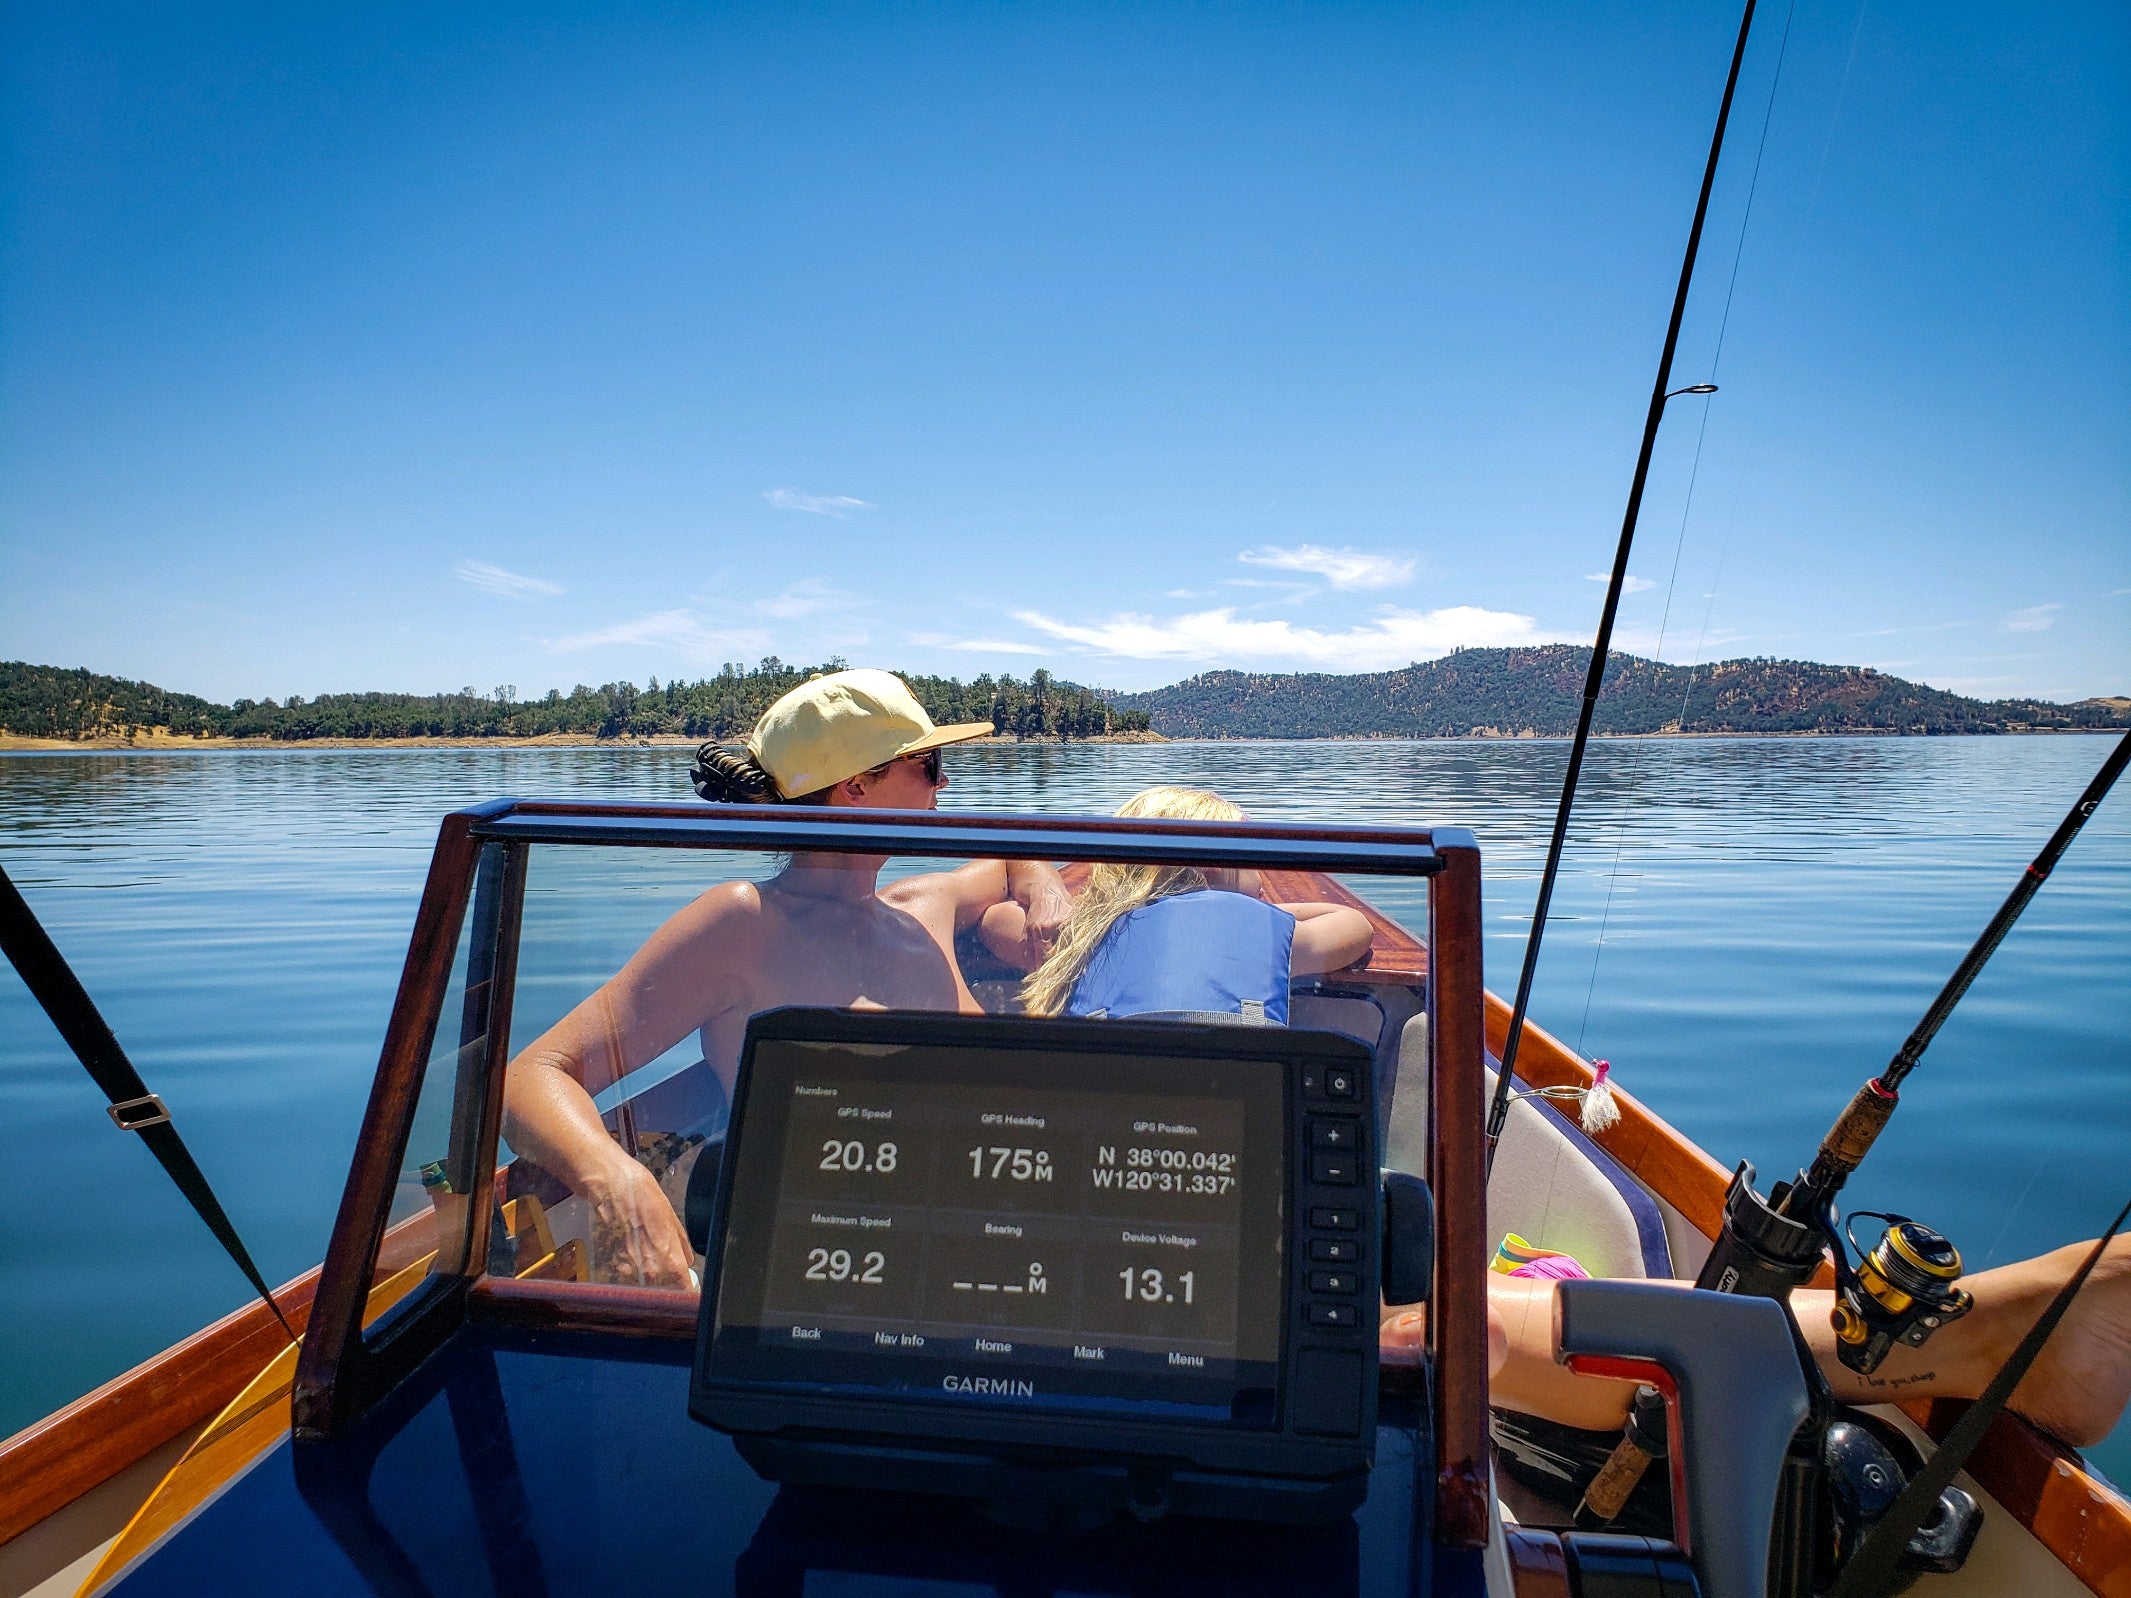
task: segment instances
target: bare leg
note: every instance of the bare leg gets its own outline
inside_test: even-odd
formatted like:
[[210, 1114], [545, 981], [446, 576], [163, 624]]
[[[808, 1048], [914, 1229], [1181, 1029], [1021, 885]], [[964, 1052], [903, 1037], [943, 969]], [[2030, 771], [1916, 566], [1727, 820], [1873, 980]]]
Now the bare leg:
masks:
[[1623, 1426], [1636, 1383], [1577, 1375], [1555, 1359], [1556, 1282], [1545, 1279], [1527, 1279], [1489, 1273], [1490, 1323], [1500, 1322], [1507, 1337], [1507, 1355], [1491, 1381], [1491, 1399], [1496, 1405], [1542, 1415], [1567, 1425], [1593, 1430], [1616, 1430]]
[[[1921, 1349], [1897, 1348], [1871, 1377], [1860, 1376], [1839, 1363], [1829, 1322], [1832, 1293], [1808, 1288], [1793, 1295], [1792, 1310], [1838, 1399], [1857, 1404], [1934, 1397], [1976, 1398], [2092, 1246], [2083, 1242], [1964, 1279], [1977, 1303], [1968, 1316], [1942, 1329]], [[2076, 1446], [2088, 1446], [2107, 1435], [2131, 1400], [2131, 1236], [2113, 1241], [2010, 1404], [2049, 1433]], [[1632, 1383], [1576, 1375], [1555, 1361], [1555, 1283], [1491, 1274], [1488, 1280], [1494, 1403], [1591, 1430], [1611, 1430], [1623, 1423]], [[1386, 1320], [1381, 1334], [1388, 1358], [1411, 1357], [1425, 1331], [1425, 1316], [1409, 1311]]]
[[[1576, 1375], [1554, 1360], [1554, 1281], [1491, 1274], [1487, 1277], [1491, 1401], [1498, 1406], [1542, 1414], [1562, 1423], [1594, 1430], [1616, 1429], [1623, 1424], [1634, 1383]], [[1391, 1311], [1379, 1326], [1383, 1361], [1394, 1364], [1417, 1362], [1425, 1343], [1427, 1317], [1424, 1310]]]

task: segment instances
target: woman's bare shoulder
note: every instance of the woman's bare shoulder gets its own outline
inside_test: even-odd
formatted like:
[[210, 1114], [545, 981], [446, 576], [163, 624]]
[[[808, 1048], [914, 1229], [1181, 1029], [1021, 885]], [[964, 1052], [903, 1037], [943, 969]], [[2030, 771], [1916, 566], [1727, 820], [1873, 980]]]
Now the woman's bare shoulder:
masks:
[[765, 908], [761, 885], [750, 879], [717, 884], [698, 895], [682, 913], [693, 912], [710, 917], [729, 916], [760, 916]]
[[643, 952], [655, 958], [670, 958], [677, 954], [707, 952], [710, 948], [756, 937], [767, 913], [758, 884], [749, 881], [721, 883], [706, 890], [668, 918], [645, 944]]

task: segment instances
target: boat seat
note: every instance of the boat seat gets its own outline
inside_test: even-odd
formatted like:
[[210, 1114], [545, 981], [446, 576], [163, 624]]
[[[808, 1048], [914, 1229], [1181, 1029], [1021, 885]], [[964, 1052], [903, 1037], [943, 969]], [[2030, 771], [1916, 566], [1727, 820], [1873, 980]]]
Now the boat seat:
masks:
[[[1661, 1213], [1652, 1197], [1576, 1126], [1543, 1099], [1512, 1102], [1488, 1191], [1488, 1236], [1494, 1242], [1512, 1231], [1538, 1247], [1570, 1254], [1596, 1278], [1670, 1277], [1673, 1269]], [[1425, 1176], [1429, 1129], [1429, 1079], [1425, 1042], [1426, 1017], [1415, 1017], [1404, 1029], [1385, 1145], [1387, 1167]], [[1494, 1090], [1495, 1070], [1486, 1072], [1487, 1092]]]
[[1300, 990], [1291, 991], [1289, 1025], [1296, 1029], [1333, 1032], [1349, 1037], [1381, 1053], [1385, 1016], [1382, 1006], [1373, 999], [1342, 994], [1329, 994]]

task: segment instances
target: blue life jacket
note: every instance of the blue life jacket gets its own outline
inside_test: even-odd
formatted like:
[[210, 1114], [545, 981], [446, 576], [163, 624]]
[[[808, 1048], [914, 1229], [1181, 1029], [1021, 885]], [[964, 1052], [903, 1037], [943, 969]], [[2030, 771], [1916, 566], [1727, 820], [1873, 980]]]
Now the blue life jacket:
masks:
[[1252, 1015], [1246, 1006], [1259, 1007], [1263, 1020], [1286, 1024], [1295, 917], [1248, 894], [1217, 890], [1201, 890], [1161, 898], [1117, 918], [1098, 945], [1065, 1006], [1066, 1015], [1123, 1017], [1154, 1012], [1194, 1011]]

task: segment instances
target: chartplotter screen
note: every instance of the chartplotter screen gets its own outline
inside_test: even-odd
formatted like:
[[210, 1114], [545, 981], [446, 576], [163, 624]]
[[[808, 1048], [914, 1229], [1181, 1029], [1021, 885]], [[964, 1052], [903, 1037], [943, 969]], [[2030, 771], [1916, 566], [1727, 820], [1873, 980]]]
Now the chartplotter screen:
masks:
[[1272, 1423], [1285, 1258], [1283, 1070], [1271, 1060], [1005, 1053], [980, 1047], [858, 1045], [762, 1039], [752, 1057], [718, 1284], [712, 1363], [723, 1379], [964, 1405], [1127, 1410], [1152, 1418], [1262, 1426]]

